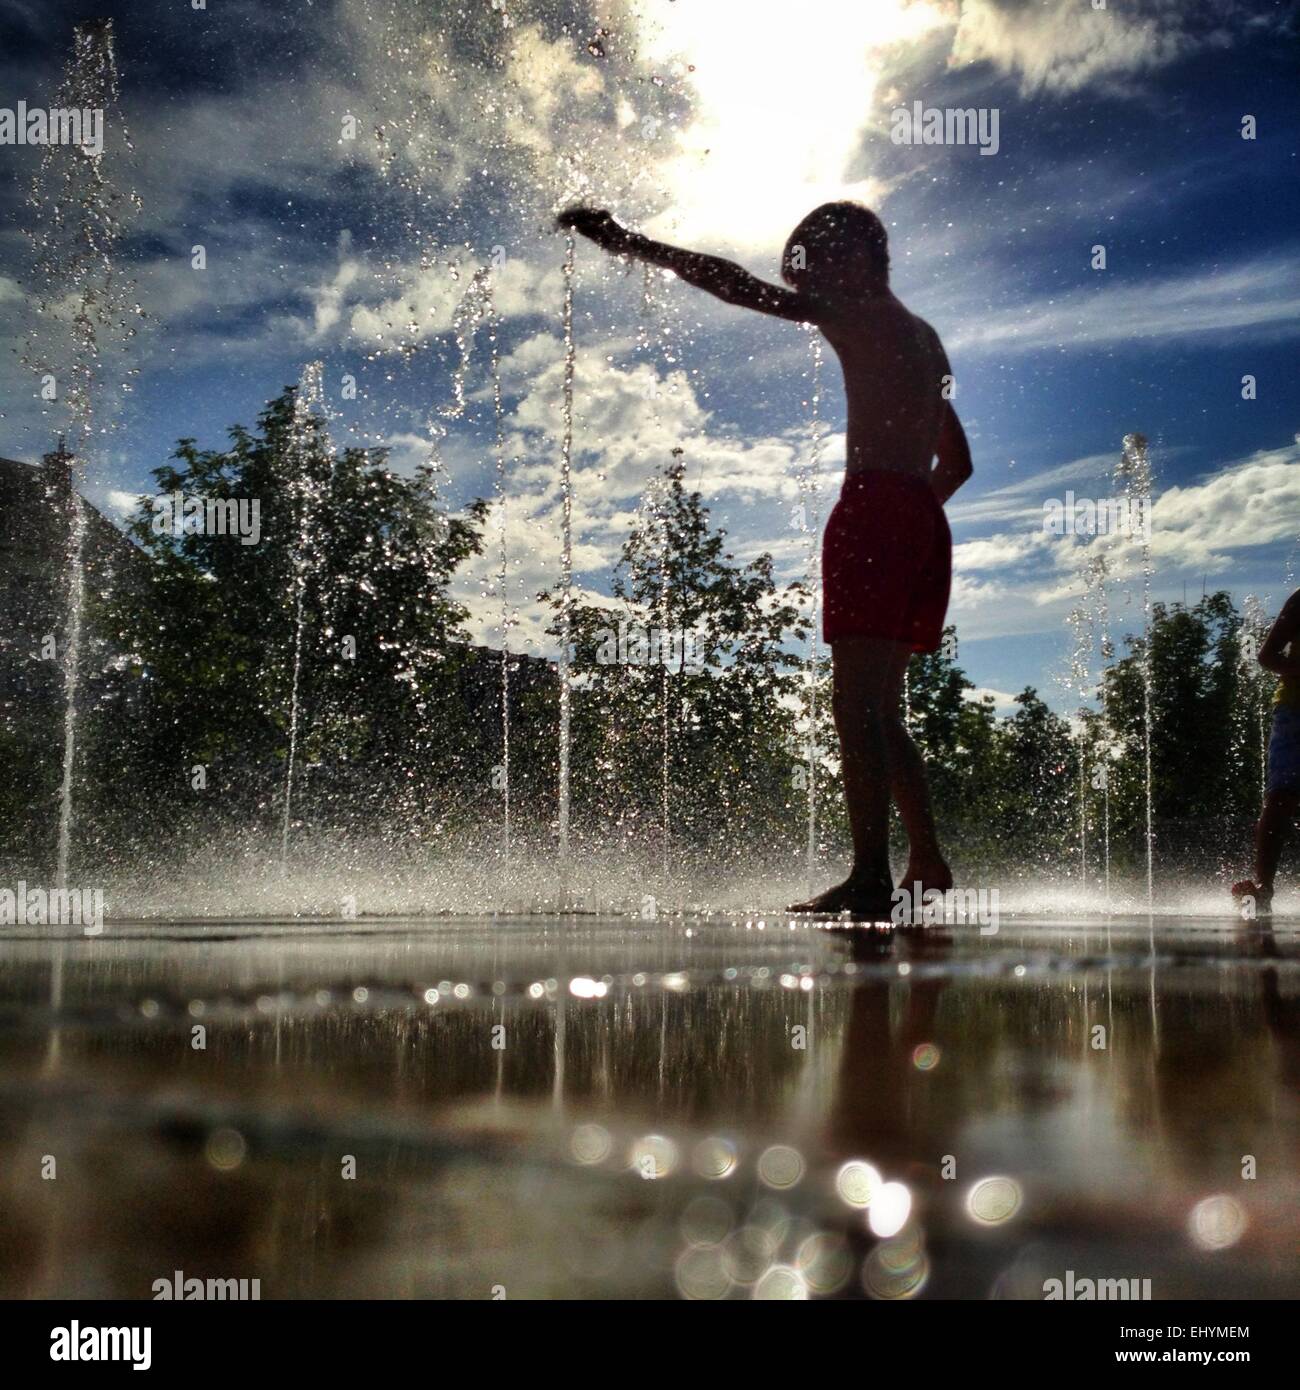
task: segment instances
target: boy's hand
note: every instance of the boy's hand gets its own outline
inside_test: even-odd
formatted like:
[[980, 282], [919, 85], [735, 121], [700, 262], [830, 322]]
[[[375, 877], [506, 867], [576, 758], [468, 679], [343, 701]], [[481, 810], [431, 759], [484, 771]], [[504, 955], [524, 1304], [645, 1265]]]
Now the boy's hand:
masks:
[[612, 249], [617, 246], [626, 235], [626, 231], [607, 211], [575, 205], [562, 210], [556, 217], [556, 226], [560, 229], [571, 229], [590, 239], [603, 247]]

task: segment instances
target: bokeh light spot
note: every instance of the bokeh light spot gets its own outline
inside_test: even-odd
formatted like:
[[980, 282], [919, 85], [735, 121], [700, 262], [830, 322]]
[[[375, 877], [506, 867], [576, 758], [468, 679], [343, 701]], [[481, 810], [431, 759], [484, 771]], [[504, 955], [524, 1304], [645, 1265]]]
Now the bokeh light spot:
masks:
[[238, 1130], [226, 1126], [213, 1131], [206, 1143], [206, 1156], [209, 1163], [220, 1171], [232, 1171], [240, 1166], [246, 1156], [247, 1148], [245, 1139]]
[[676, 1285], [683, 1297], [694, 1300], [718, 1300], [726, 1297], [732, 1286], [732, 1281], [725, 1267], [722, 1250], [715, 1246], [697, 1246], [687, 1250], [678, 1259], [674, 1271]]
[[633, 1145], [630, 1156], [631, 1167], [644, 1179], [660, 1179], [666, 1177], [675, 1169], [677, 1161], [677, 1150], [672, 1141], [662, 1135], [647, 1135], [637, 1140]]
[[807, 1286], [798, 1271], [788, 1266], [774, 1265], [764, 1272], [754, 1287], [752, 1294], [753, 1299], [771, 1300], [798, 1301], [808, 1300], [808, 1291]]
[[574, 1129], [570, 1142], [570, 1151], [577, 1162], [586, 1165], [602, 1163], [610, 1154], [612, 1147], [612, 1138], [602, 1126], [595, 1124], [583, 1124]]
[[871, 1204], [882, 1183], [881, 1175], [875, 1167], [861, 1160], [850, 1160], [841, 1167], [836, 1177], [836, 1189], [841, 1199], [851, 1207], [866, 1208]]
[[892, 1237], [900, 1231], [906, 1223], [911, 1211], [912, 1198], [909, 1189], [902, 1182], [885, 1182], [877, 1191], [871, 1201], [868, 1213], [868, 1224], [874, 1234], [883, 1238]]
[[1189, 1222], [1190, 1233], [1195, 1244], [1206, 1250], [1218, 1250], [1228, 1248], [1237, 1242], [1244, 1233], [1247, 1223], [1246, 1211], [1237, 1200], [1225, 1194], [1217, 1194], [1200, 1201], [1193, 1209]]
[[824, 1295], [834, 1293], [846, 1285], [852, 1273], [853, 1259], [846, 1240], [835, 1233], [818, 1232], [804, 1240], [799, 1247], [795, 1263], [810, 1291], [815, 1294]]
[[798, 1150], [786, 1145], [773, 1145], [764, 1151], [758, 1161], [758, 1171], [761, 1180], [770, 1187], [778, 1189], [787, 1189], [797, 1185], [804, 1175], [805, 1167], [803, 1158]]
[[699, 1176], [713, 1180], [726, 1178], [735, 1170], [737, 1159], [735, 1147], [730, 1141], [717, 1137], [710, 1137], [699, 1142], [694, 1148], [692, 1158], [694, 1170]]
[[1023, 1196], [1020, 1186], [1013, 1179], [1003, 1176], [991, 1176], [980, 1180], [970, 1189], [966, 1201], [968, 1213], [978, 1222], [988, 1225], [995, 1225], [1010, 1219], [1019, 1209]]

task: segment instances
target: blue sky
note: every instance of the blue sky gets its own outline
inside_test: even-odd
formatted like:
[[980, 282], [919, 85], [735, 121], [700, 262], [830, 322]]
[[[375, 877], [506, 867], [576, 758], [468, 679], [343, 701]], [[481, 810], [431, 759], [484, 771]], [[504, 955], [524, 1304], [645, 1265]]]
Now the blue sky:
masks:
[[[962, 663], [978, 686], [1004, 697], [1032, 683], [1060, 708], [1081, 559], [1103, 544], [1116, 577], [1117, 628], [1130, 628], [1134, 546], [1044, 535], [1043, 502], [1065, 495], [1106, 496], [1123, 434], [1138, 429], [1153, 441], [1156, 597], [1199, 594], [1202, 583], [1276, 603], [1286, 590], [1300, 519], [1300, 407], [1294, 368], [1300, 306], [1299, 99], [1288, 5], [1131, 0], [1096, 10], [1082, 0], [748, 1], [742, 6], [667, 0], [410, 4], [377, 0], [189, 5], [138, 0], [116, 21], [123, 109], [110, 117], [106, 168], [142, 199], [121, 251], [148, 320], [124, 360], [109, 353], [87, 490], [108, 509], [126, 507], [182, 434], [214, 447], [313, 360], [321, 360], [338, 441], [388, 445], [401, 469], [425, 458], [451, 393], [452, 315], [470, 275], [494, 250], [511, 477], [506, 521], [519, 646], [545, 649], [532, 596], [558, 573], [561, 241], [547, 227], [555, 206], [579, 197], [607, 206], [645, 231], [733, 256], [772, 279], [787, 230], [820, 200], [851, 195], [875, 205], [891, 230], [895, 291], [945, 338], [978, 471], [950, 508], [957, 548], [953, 607]], [[771, 549], [785, 577], [803, 573], [808, 543], [790, 519], [811, 450], [806, 330], [746, 315], [578, 246], [575, 518], [577, 583], [599, 596], [647, 479], [677, 445], [740, 556]], [[0, 106], [49, 104], [75, 23], [98, 6], [0, 0]], [[29, 249], [19, 230], [37, 151], [0, 145], [0, 293], [7, 350], [46, 330], [30, 311]], [[492, 493], [490, 390], [481, 339], [470, 361], [465, 415], [441, 420], [449, 502]], [[13, 350], [0, 355], [0, 454], [36, 459], [60, 423]], [[891, 143], [890, 111], [914, 103], [998, 111], [999, 149]], [[833, 358], [826, 362], [820, 511], [830, 508], [843, 460], [843, 398]], [[490, 554], [462, 581], [477, 633], [495, 643], [499, 606]], [[1240, 138], [1244, 115], [1256, 118], [1257, 139]], [[1106, 246], [1106, 270], [1089, 266], [1096, 244]], [[357, 378], [357, 400], [342, 397], [344, 374]], [[190, 268], [196, 244], [206, 247], [207, 269]], [[135, 152], [119, 147], [124, 116]]]

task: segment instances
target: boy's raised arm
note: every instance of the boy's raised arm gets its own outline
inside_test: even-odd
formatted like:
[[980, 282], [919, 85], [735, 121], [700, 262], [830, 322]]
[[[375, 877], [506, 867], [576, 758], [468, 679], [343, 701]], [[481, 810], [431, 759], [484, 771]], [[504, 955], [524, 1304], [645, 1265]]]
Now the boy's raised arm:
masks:
[[705, 290], [728, 303], [797, 322], [818, 322], [820, 315], [816, 303], [805, 296], [761, 280], [734, 263], [721, 258], [658, 242], [624, 228], [609, 213], [601, 210], [577, 207], [567, 209], [557, 217], [558, 225], [575, 230], [614, 254], [625, 255], [671, 270], [692, 285]]

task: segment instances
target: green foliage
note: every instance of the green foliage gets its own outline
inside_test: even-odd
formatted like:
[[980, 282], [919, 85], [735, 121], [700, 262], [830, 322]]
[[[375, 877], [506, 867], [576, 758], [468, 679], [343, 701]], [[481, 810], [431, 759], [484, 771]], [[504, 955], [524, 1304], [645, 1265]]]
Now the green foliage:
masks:
[[[1226, 591], [1205, 596], [1193, 606], [1153, 604], [1150, 630], [1153, 820], [1158, 852], [1164, 856], [1184, 850], [1210, 852], [1223, 843], [1224, 831], [1256, 815], [1262, 796], [1262, 755], [1271, 717], [1273, 681], [1253, 660], [1263, 633], [1259, 624], [1249, 633]], [[1136, 858], [1145, 853], [1145, 704], [1143, 671], [1146, 646], [1139, 635], [1125, 638], [1126, 654], [1106, 672], [1102, 702], [1104, 718], [1089, 723], [1087, 763], [1108, 765], [1112, 841], [1121, 855]], [[1105, 807], [1090, 777], [1089, 819], [1098, 820]]]
[[[575, 811], [591, 827], [611, 825], [625, 835], [663, 839], [666, 774], [671, 837], [678, 847], [722, 859], [789, 836], [806, 793], [795, 791], [795, 712], [801, 693], [800, 662], [788, 644], [807, 635], [806, 592], [800, 585], [776, 586], [770, 554], [741, 566], [727, 550], [725, 532], [712, 527], [700, 493], [685, 490], [682, 464], [671, 462], [623, 547], [608, 605], [575, 604], [569, 615], [574, 677], [572, 782]], [[560, 636], [561, 598], [543, 594], [557, 615], [549, 631]]]
[[[480, 550], [484, 504], [449, 517], [427, 472], [406, 479], [388, 471], [382, 451], [331, 448], [321, 420], [303, 420], [293, 387], [268, 404], [254, 430], [235, 427], [225, 450], [202, 450], [188, 438], [155, 474], [158, 494], [258, 501], [261, 535], [256, 546], [200, 529], [173, 534], [142, 501], [128, 528], [139, 550], [90, 584], [76, 837], [87, 857], [154, 849], [161, 833], [192, 839], [234, 825], [265, 838], [279, 822], [297, 666], [297, 815], [307, 824], [432, 836], [459, 829], [480, 836], [500, 819], [501, 655], [469, 644], [465, 610], [449, 594], [457, 569]], [[800, 584], [778, 585], [770, 555], [739, 563], [676, 458], [663, 469], [624, 544], [608, 601], [572, 606], [571, 815], [577, 834], [715, 867], [804, 851], [808, 805], [808, 714], [815, 695], [818, 853], [830, 859], [848, 850], [824, 653], [812, 684], [799, 646], [809, 637], [809, 596]], [[1095, 875], [1104, 833], [1118, 870], [1145, 858], [1146, 644], [1132, 635], [1104, 673], [1100, 703], [1065, 720], [1029, 688], [1002, 719], [989, 699], [973, 700], [950, 627], [942, 651], [913, 657], [908, 668], [908, 724], [927, 762], [939, 831], [965, 871], [1077, 869], [1084, 833]], [[1240, 617], [1224, 592], [1191, 606], [1154, 604], [1149, 634], [1155, 831], [1162, 860], [1184, 846], [1235, 844], [1258, 806], [1273, 684], [1252, 659], [1264, 633], [1261, 613]], [[558, 685], [553, 664], [511, 657], [511, 787], [516, 823], [552, 824], [556, 800]], [[40, 813], [10, 803], [8, 858], [25, 863], [48, 852], [60, 746], [54, 698], [35, 717], [0, 734], [0, 755], [26, 766]], [[560, 598], [549, 594], [552, 636], [560, 636]], [[205, 790], [191, 787], [192, 769], [204, 768]]]
[[118, 592], [102, 615], [143, 691], [143, 725], [132, 737], [140, 774], [164, 794], [189, 787], [189, 768], [206, 767], [212, 802], [230, 816], [267, 811], [282, 781], [296, 666], [302, 778], [363, 816], [405, 789], [419, 808], [452, 803], [447, 780], [477, 778], [485, 789], [478, 709], [457, 696], [473, 654], [464, 634], [465, 611], [446, 591], [455, 568], [479, 549], [483, 503], [456, 519], [440, 511], [427, 474], [405, 479], [387, 470], [382, 450], [331, 450], [321, 421], [295, 419], [295, 390], [291, 387], [266, 407], [254, 432], [236, 426], [225, 451], [199, 450], [192, 439], [181, 440], [172, 462], [154, 471], [158, 493], [258, 501], [262, 536], [255, 546], [200, 530], [177, 536], [144, 499], [128, 529], [151, 561], [143, 581]]

